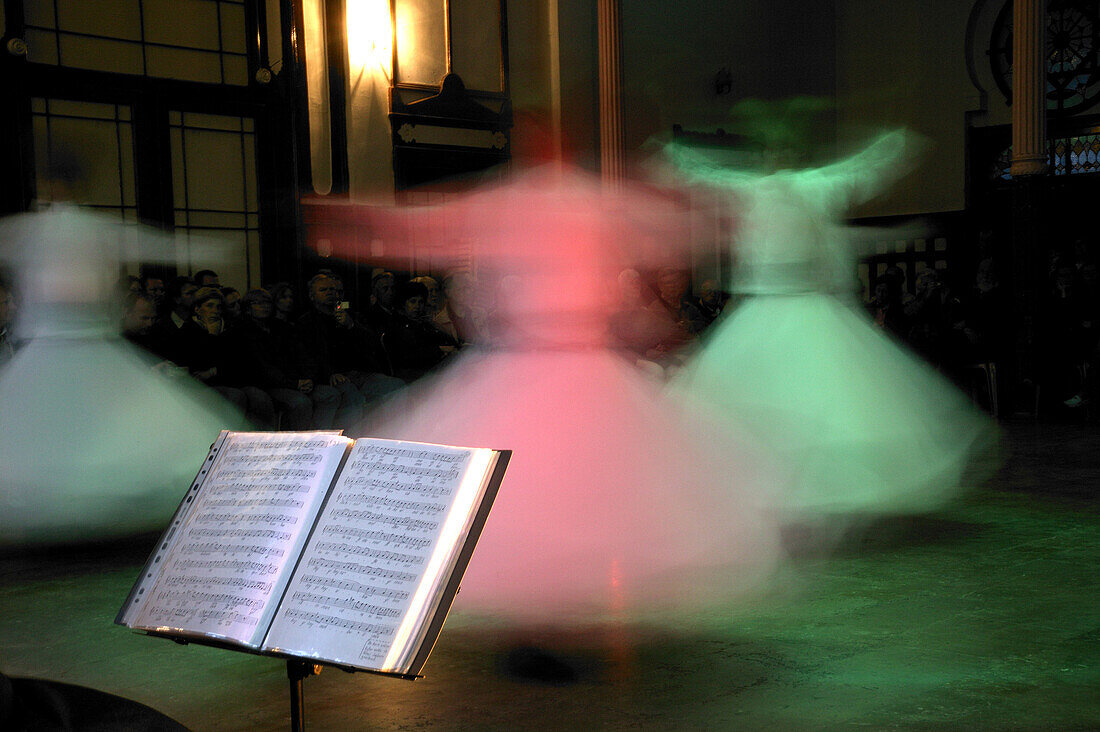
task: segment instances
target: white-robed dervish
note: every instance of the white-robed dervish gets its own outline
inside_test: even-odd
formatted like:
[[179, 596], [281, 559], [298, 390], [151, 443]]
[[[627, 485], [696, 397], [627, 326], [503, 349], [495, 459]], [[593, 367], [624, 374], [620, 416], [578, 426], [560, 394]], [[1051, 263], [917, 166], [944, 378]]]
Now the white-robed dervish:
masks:
[[781, 507], [790, 517], [801, 519], [830, 515], [917, 512], [937, 507], [955, 492], [974, 445], [992, 434], [993, 427], [952, 384], [874, 325], [854, 299], [856, 238], [842, 220], [851, 207], [869, 199], [909, 169], [915, 137], [901, 130], [882, 134], [860, 152], [832, 164], [804, 169], [742, 170], [722, 166], [692, 150], [673, 144], [665, 151], [683, 177], [730, 194], [740, 224], [731, 245], [737, 266], [729, 288], [745, 298], [716, 328], [701, 351], [673, 381], [671, 388], [692, 393], [748, 426], [791, 471], [792, 480]]
[[70, 204], [55, 203], [45, 212], [21, 214], [0, 221], [0, 261], [13, 268], [20, 305], [17, 331], [23, 344], [0, 370], [0, 545], [12, 546], [97, 540], [164, 529], [221, 430], [244, 428], [244, 421], [224, 400], [185, 376], [170, 378], [153, 369], [151, 357], [119, 336], [117, 281], [122, 261], [159, 262], [171, 257], [167, 236], [146, 227], [123, 224]]

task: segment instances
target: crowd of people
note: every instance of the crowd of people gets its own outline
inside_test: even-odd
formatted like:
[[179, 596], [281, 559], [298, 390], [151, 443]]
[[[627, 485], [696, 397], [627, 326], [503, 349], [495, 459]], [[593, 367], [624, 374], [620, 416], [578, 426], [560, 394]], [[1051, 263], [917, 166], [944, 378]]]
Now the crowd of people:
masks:
[[[492, 303], [499, 289], [523, 284], [503, 281], [484, 291], [471, 274], [459, 273], [438, 280], [424, 275], [407, 279], [376, 269], [371, 282], [370, 301], [362, 309], [347, 300], [343, 282], [336, 272], [322, 270], [305, 283], [306, 302], [299, 302], [294, 286], [284, 282], [243, 293], [221, 285], [216, 273], [205, 269], [190, 277], [180, 276], [166, 282], [158, 276], [129, 277], [125, 283], [120, 331], [127, 340], [156, 356], [156, 370], [195, 378], [235, 404], [258, 428], [288, 430], [353, 428], [376, 401], [445, 364], [451, 355], [468, 344], [492, 345], [495, 335], [516, 324], [502, 322]], [[617, 304], [609, 318], [609, 341], [632, 359], [660, 372], [676, 366], [685, 349], [722, 311], [728, 297], [712, 280], [705, 283], [698, 298], [691, 295], [687, 272], [670, 268], [654, 273], [652, 289], [635, 269], [623, 271], [618, 280]]]
[[[121, 331], [125, 338], [154, 355], [158, 371], [189, 376], [214, 389], [240, 409], [258, 427], [266, 429], [349, 429], [359, 422], [372, 403], [444, 364], [450, 355], [468, 344], [489, 345], [502, 324], [494, 322], [493, 299], [469, 273], [458, 273], [439, 280], [426, 276], [405, 278], [377, 269], [372, 277], [370, 300], [362, 310], [348, 301], [339, 274], [321, 270], [304, 285], [306, 302], [301, 302], [293, 285], [283, 282], [244, 293], [221, 284], [215, 271], [205, 270], [167, 280], [152, 274], [128, 278], [124, 284]], [[890, 265], [880, 277], [866, 308], [874, 321], [966, 388], [973, 379], [972, 366], [984, 362], [1011, 363], [1015, 348], [1012, 304], [992, 255], [980, 259], [969, 287], [952, 286], [940, 270], [926, 269], [917, 274], [911, 289], [904, 269]], [[705, 281], [693, 295], [687, 271], [667, 267], [647, 277], [632, 268], [621, 272], [616, 283], [609, 283], [615, 304], [608, 318], [610, 344], [662, 377], [682, 364], [689, 345], [734, 304], [714, 280]], [[1100, 292], [1096, 265], [1083, 241], [1053, 253], [1036, 321], [1036, 380], [1045, 386], [1047, 404], [1073, 409], [1089, 402], [1100, 340]], [[15, 354], [12, 328], [18, 305], [12, 286], [0, 280], [0, 366]]]
[[[939, 270], [927, 269], [917, 273], [911, 294], [906, 288], [907, 274], [899, 266], [890, 266], [883, 273], [867, 306], [876, 323], [896, 336], [965, 389], [974, 376], [973, 365], [986, 363], [1013, 364], [1016, 358], [1016, 341], [1021, 324], [996, 259], [984, 246], [970, 281], [959, 277], [949, 278]], [[1059, 410], [1076, 409], [1088, 403], [1095, 377], [1092, 368], [1100, 356], [1100, 284], [1097, 280], [1097, 264], [1084, 240], [1079, 240], [1069, 247], [1056, 247], [1049, 258], [1048, 269], [1037, 294], [1037, 306], [1033, 324], [1035, 363], [1031, 373], [1022, 375], [1041, 390], [1035, 404], [1026, 405], [1026, 411], [1037, 408], [1050, 414]]]

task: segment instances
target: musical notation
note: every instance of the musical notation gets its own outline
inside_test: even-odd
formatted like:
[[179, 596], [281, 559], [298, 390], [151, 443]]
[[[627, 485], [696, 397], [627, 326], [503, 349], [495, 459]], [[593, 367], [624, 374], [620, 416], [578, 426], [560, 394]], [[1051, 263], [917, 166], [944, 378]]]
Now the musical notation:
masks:
[[190, 528], [186, 534], [191, 537], [211, 537], [269, 539], [280, 541], [289, 541], [292, 537], [292, 533], [265, 529], [235, 529], [213, 528]]
[[403, 545], [415, 549], [421, 549], [431, 545], [431, 538], [412, 537], [402, 534], [387, 532], [379, 530], [361, 529], [347, 526], [329, 525], [324, 527], [323, 533], [331, 535], [340, 535], [354, 538], [360, 540], [376, 541]]
[[[408, 591], [367, 585], [351, 580], [341, 580], [315, 575], [305, 575], [300, 578], [300, 583], [306, 586], [323, 587], [355, 592], [365, 597], [377, 597], [389, 600], [404, 601], [412, 594]], [[410, 581], [415, 580], [417, 576], [405, 573]]]
[[206, 502], [206, 506], [213, 508], [225, 508], [238, 507], [242, 508], [257, 507], [275, 507], [295, 509], [303, 507], [304, 503], [300, 500], [289, 498], [241, 498], [239, 499], [213, 500]]
[[371, 521], [378, 522], [396, 529], [402, 529], [408, 531], [433, 531], [439, 528], [439, 522], [416, 519], [364, 510], [339, 509], [332, 512], [332, 517], [358, 521]]
[[367, 446], [360, 451], [360, 455], [365, 459], [376, 455], [422, 461], [424, 460], [457, 464], [462, 462], [467, 458], [464, 454], [453, 452], [443, 452], [432, 450], [402, 448], [376, 444]]
[[347, 609], [373, 616], [388, 618], [399, 618], [401, 613], [400, 609], [388, 608], [346, 598], [340, 598], [300, 591], [293, 594], [293, 599], [300, 602], [320, 605], [326, 607], [334, 607]]
[[446, 486], [439, 486], [420, 483], [404, 483], [392, 480], [356, 476], [344, 478], [344, 482], [347, 487], [365, 488], [382, 491], [401, 493], [412, 493], [438, 497], [446, 495], [448, 491]]
[[251, 453], [244, 455], [236, 455], [224, 459], [223, 466], [238, 466], [243, 467], [270, 466], [274, 463], [285, 465], [316, 465], [324, 459], [324, 455], [317, 453], [308, 453], [304, 454], [275, 456], [264, 454]]
[[204, 610], [199, 613], [201, 621], [205, 623], [211, 621], [220, 621], [227, 624], [241, 624], [253, 627], [257, 625], [259, 618], [231, 611], [223, 610]]
[[170, 578], [164, 584], [169, 587], [183, 587], [214, 586], [233, 587], [240, 590], [259, 590], [266, 593], [272, 589], [273, 583], [229, 577], [205, 577], [184, 575]]
[[276, 564], [241, 560], [223, 559], [221, 560], [179, 560], [173, 563], [173, 567], [184, 571], [197, 569], [210, 570], [230, 570], [238, 572], [248, 572], [255, 575], [266, 576], [274, 575], [280, 569]]
[[332, 615], [295, 609], [286, 611], [285, 617], [290, 620], [319, 624], [363, 634], [385, 634], [392, 633], [395, 628], [391, 625], [356, 621]]
[[381, 465], [373, 464], [363, 461], [357, 461], [354, 463], [350, 463], [345, 469], [357, 474], [364, 472], [368, 473], [381, 472], [400, 475], [418, 476], [445, 481], [455, 481], [459, 476], [458, 468], [443, 469], [411, 465], [391, 464]]
[[334, 502], [343, 505], [369, 504], [381, 508], [389, 509], [396, 512], [426, 514], [424, 513], [441, 514], [446, 510], [446, 504], [418, 501], [404, 500], [367, 493], [348, 491], [344, 491]]
[[420, 556], [347, 544], [327, 542], [320, 542], [316, 545], [317, 551], [325, 551], [362, 556], [367, 556], [385, 562], [393, 562], [405, 564], [418, 564], [423, 560]]
[[204, 511], [196, 515], [196, 523], [228, 522], [233, 523], [247, 522], [251, 523], [262, 522], [276, 524], [294, 524], [298, 523], [298, 517], [278, 514], [247, 514], [226, 512], [222, 513], [208, 513]]
[[[307, 566], [317, 569], [325, 569], [344, 572], [366, 577], [376, 577], [384, 580], [409, 583], [418, 579], [416, 574], [394, 570], [353, 562], [332, 560], [321, 557], [313, 557], [308, 561]], [[311, 576], [303, 577], [303, 582], [307, 581]]]

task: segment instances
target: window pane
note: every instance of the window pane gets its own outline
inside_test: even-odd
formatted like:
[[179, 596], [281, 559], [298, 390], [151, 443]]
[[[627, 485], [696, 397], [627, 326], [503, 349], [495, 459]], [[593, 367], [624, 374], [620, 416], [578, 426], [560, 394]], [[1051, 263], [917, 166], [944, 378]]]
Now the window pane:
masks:
[[28, 46], [28, 60], [33, 63], [40, 63], [54, 65], [58, 64], [56, 34], [27, 28], [26, 33], [26, 39]]
[[147, 47], [148, 75], [158, 77], [217, 84], [221, 82], [221, 67], [219, 54], [171, 48]]
[[24, 20], [26, 25], [52, 29], [56, 28], [56, 18], [54, 12], [54, 4], [53, 0], [24, 0]]
[[500, 0], [450, 0], [453, 71], [462, 78], [467, 88], [472, 90], [502, 92], [500, 20], [499, 16]]
[[149, 43], [168, 44], [200, 49], [217, 50], [219, 30], [217, 12], [217, 3], [206, 0], [144, 0], [145, 39]]
[[[170, 119], [174, 121], [171, 131], [173, 176], [176, 228], [181, 244], [179, 265], [185, 272], [210, 267], [219, 273], [222, 283], [245, 289], [259, 284], [259, 252], [258, 248], [259, 222], [255, 214], [255, 135], [242, 130], [252, 127], [252, 120], [227, 116], [171, 112]], [[199, 251], [192, 246], [196, 238], [203, 240], [205, 247], [215, 242], [221, 253], [217, 261], [195, 261]]]
[[224, 67], [224, 76], [223, 83], [238, 86], [246, 86], [249, 80], [246, 57], [241, 56], [223, 55]]
[[62, 34], [60, 39], [61, 47], [60, 65], [64, 66], [117, 73], [134, 74], [141, 74], [143, 70], [142, 47], [138, 44], [128, 42]]
[[399, 83], [417, 83], [438, 85], [446, 72], [446, 30], [443, 0], [396, 0], [396, 21]]
[[61, 31], [65, 31], [139, 41], [141, 37], [140, 21], [141, 15], [137, 0], [57, 0], [58, 21], [57, 26]]
[[68, 195], [78, 203], [113, 212], [120, 217], [136, 218], [132, 128], [128, 120], [116, 119], [129, 115], [129, 108], [107, 104], [36, 98], [32, 100], [33, 126], [38, 198], [43, 201], [54, 200], [59, 192], [52, 189], [51, 163], [72, 161], [76, 166]]
[[222, 50], [243, 54], [246, 53], [246, 42], [245, 15], [243, 6], [227, 3], [221, 3]]

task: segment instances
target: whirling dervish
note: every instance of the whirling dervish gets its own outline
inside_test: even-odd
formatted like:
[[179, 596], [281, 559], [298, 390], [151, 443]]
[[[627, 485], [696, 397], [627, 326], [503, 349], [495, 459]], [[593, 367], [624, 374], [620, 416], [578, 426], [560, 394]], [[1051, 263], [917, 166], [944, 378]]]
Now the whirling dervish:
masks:
[[0, 221], [0, 261], [14, 270], [20, 309], [16, 327], [23, 344], [0, 370], [0, 545], [18, 546], [98, 540], [164, 529], [220, 430], [245, 427], [244, 420], [224, 400], [185, 376], [171, 378], [154, 371], [152, 359], [119, 336], [117, 284], [121, 262], [166, 262], [173, 254], [169, 239], [157, 230], [105, 218], [68, 203], [54, 203], [46, 212], [21, 214]]
[[789, 519], [922, 511], [938, 507], [955, 492], [974, 445], [992, 433], [993, 427], [952, 384], [876, 327], [854, 301], [856, 235], [842, 221], [851, 206], [867, 200], [908, 171], [916, 138], [906, 131], [890, 131], [850, 157], [828, 165], [803, 169], [741, 170], [725, 167], [690, 149], [670, 144], [665, 152], [685, 179], [724, 191], [739, 217], [739, 228], [731, 245], [737, 265], [729, 288], [745, 298], [713, 331], [705, 347], [671, 383], [672, 390], [704, 399], [750, 428], [791, 471], [792, 481], [780, 508]]
[[[738, 591], [769, 571], [776, 559], [778, 533], [765, 517], [772, 476], [759, 452], [730, 433], [705, 439], [681, 422], [680, 407], [662, 399], [657, 385], [609, 347], [607, 332], [617, 274], [628, 264], [639, 234], [638, 219], [659, 227], [661, 200], [643, 200], [633, 191], [611, 196], [585, 174], [543, 168], [433, 209], [408, 211], [411, 237], [426, 241], [458, 240], [451, 259], [457, 265], [465, 248], [480, 281], [501, 281], [491, 323], [494, 329], [491, 347], [469, 347], [437, 375], [413, 385], [391, 409], [381, 409], [362, 429], [368, 436], [511, 449], [514, 455], [455, 604], [456, 609], [557, 626], [633, 616], [649, 608], [706, 602]], [[706, 418], [694, 413], [700, 432], [707, 433]]]

